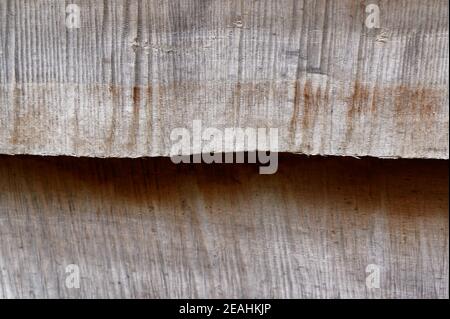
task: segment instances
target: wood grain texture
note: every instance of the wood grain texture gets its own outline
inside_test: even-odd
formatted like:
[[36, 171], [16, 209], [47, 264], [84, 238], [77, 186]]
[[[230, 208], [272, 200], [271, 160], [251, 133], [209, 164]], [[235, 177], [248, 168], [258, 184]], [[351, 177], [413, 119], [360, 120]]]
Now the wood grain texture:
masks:
[[[448, 298], [449, 263], [448, 226], [448, 163], [444, 161], [308, 158], [290, 155], [281, 158], [277, 175], [259, 175], [255, 165], [174, 165], [167, 159], [92, 159], [17, 157], [0, 157], [0, 297], [125, 298], [192, 298], [197, 297], [254, 298]], [[367, 289], [365, 268], [369, 263], [381, 266], [381, 289]], [[65, 267], [70, 264], [78, 264], [81, 272], [81, 289], [67, 289]]]
[[449, 53], [447, 0], [411, 0], [369, 1], [379, 5], [381, 12], [381, 29], [368, 29], [365, 25], [367, 1], [287, 0], [117, 0], [113, 1], [73, 0], [81, 9], [81, 29], [67, 29], [64, 24], [67, 1], [47, 0], [0, 0], [0, 154], [38, 154], [113, 157], [165, 156], [170, 152], [170, 131], [176, 127], [190, 127], [193, 119], [200, 119], [209, 127], [275, 127], [280, 129], [280, 151], [311, 154], [393, 157], [448, 158], [448, 85]]

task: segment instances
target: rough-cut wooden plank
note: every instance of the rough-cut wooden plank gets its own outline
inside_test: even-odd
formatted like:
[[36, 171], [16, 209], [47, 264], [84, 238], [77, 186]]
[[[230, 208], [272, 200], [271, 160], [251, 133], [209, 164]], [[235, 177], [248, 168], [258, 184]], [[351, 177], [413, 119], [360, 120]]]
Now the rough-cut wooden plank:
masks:
[[[314, 158], [305, 159], [293, 155], [281, 158], [279, 171], [277, 175], [260, 176], [255, 165], [173, 165], [169, 159], [92, 159], [17, 157], [0, 157], [0, 297], [308, 297], [429, 298], [433, 297], [448, 298], [449, 262], [448, 227], [448, 165], [445, 161]], [[78, 264], [81, 272], [81, 289], [67, 289], [65, 285], [65, 267], [69, 264]], [[380, 289], [366, 289], [367, 264], [378, 264], [381, 268]]]
[[81, 7], [81, 29], [67, 29], [64, 22], [66, 1], [48, 0], [0, 0], [0, 153], [59, 154], [86, 156], [112, 156], [127, 157], [169, 155], [170, 133], [174, 127], [190, 127], [193, 119], [202, 119], [205, 125], [217, 127], [276, 127], [280, 129], [280, 150], [297, 153], [393, 157], [448, 158], [448, 59], [448, 0], [369, 1], [380, 5], [380, 29], [370, 29], [365, 26], [367, 2], [354, 0], [335, 1], [265, 0], [252, 1], [232, 0], [161, 0], [69, 1]]

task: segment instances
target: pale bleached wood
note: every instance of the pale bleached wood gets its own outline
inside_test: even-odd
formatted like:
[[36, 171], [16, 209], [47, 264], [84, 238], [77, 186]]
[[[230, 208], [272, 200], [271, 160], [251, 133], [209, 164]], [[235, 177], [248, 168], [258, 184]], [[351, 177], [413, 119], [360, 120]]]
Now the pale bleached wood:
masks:
[[[394, 160], [281, 157], [279, 174], [260, 176], [255, 165], [174, 165], [167, 159], [92, 159], [17, 157], [4, 157], [0, 158], [0, 297], [71, 297], [210, 298], [448, 298], [449, 263], [448, 226], [448, 165], [446, 161], [428, 160]], [[81, 289], [67, 289], [65, 285], [65, 266], [78, 263], [81, 271]], [[367, 289], [365, 268], [369, 263], [381, 266], [381, 289]]]
[[[207, 127], [275, 127], [280, 129], [280, 151], [311, 154], [399, 157], [448, 158], [448, 0], [363, 1], [351, 0], [335, 1], [265, 0], [253, 1], [231, 0], [161, 0], [69, 1], [81, 6], [81, 29], [66, 29], [64, 22], [66, 1], [52, 0], [0, 0], [0, 153], [130, 157], [168, 155], [170, 150], [170, 131], [176, 127], [190, 127], [193, 119], [202, 119]], [[381, 29], [369, 29], [364, 26], [367, 3], [377, 3], [381, 11]]]

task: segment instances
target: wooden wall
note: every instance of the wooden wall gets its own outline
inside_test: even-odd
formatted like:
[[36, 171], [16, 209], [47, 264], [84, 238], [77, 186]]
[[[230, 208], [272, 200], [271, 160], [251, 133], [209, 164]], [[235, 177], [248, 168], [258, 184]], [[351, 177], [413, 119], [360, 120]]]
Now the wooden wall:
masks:
[[[190, 127], [195, 119], [202, 120], [206, 127], [274, 127], [280, 130], [280, 151], [308, 154], [449, 159], [448, 136], [449, 4], [447, 0], [382, 0], [378, 1], [344, 0], [335, 1], [319, 0], [114, 0], [70, 0], [80, 7], [80, 29], [68, 29], [65, 23], [67, 1], [53, 0], [0, 0], [0, 153], [70, 155], [104, 157], [166, 156], [170, 150], [170, 134], [173, 128]], [[368, 3], [377, 4], [380, 9], [380, 28], [368, 28], [365, 24]]]
[[[259, 175], [255, 165], [174, 165], [167, 159], [93, 159], [22, 157], [0, 156], [0, 297], [19, 297], [108, 298], [112, 297], [169, 298], [217, 297], [232, 298], [448, 298], [449, 264], [448, 221], [448, 162], [435, 160], [393, 160], [281, 156], [279, 173], [272, 175]], [[70, 264], [78, 264], [81, 276], [80, 289], [66, 289], [66, 266]], [[380, 289], [366, 288], [366, 266], [373, 263], [381, 267]]]
[[[248, 298], [448, 298], [449, 271], [448, 216], [448, 163], [449, 151], [449, 40], [448, 0], [129, 0], [70, 0], [80, 8], [80, 28], [67, 28], [66, 0], [1, 0], [0, 5], [0, 155], [0, 190], [0, 297], [61, 297]], [[282, 155], [278, 174], [262, 177], [255, 165], [173, 165], [168, 157], [172, 143], [169, 137], [174, 128], [191, 128], [193, 120], [202, 120], [204, 127], [225, 128], [279, 128], [279, 152], [333, 157]], [[78, 264], [82, 281], [79, 289], [67, 289], [65, 271], [68, 264]], [[373, 263], [381, 268], [380, 288], [366, 287], [366, 267]], [[370, 29], [365, 23], [369, 2], [380, 6], [380, 27]], [[143, 159], [86, 159], [78, 156], [136, 158]], [[418, 158], [430, 160], [385, 160], [367, 157], [389, 158]], [[35, 157], [22, 155], [66, 155], [75, 157]], [[219, 151], [234, 152], [233, 145], [225, 144]]]

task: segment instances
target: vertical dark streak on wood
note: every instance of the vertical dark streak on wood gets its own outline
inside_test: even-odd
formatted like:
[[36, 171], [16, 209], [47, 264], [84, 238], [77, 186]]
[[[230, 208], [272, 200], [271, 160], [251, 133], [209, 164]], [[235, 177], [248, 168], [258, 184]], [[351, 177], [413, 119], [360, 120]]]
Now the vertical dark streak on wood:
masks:
[[132, 0], [125, 0], [123, 7], [123, 18], [122, 16], [123, 24], [120, 44], [121, 46], [120, 58], [119, 63], [122, 67], [120, 86], [123, 86], [126, 78], [124, 72], [124, 65], [126, 68], [126, 57], [128, 53], [132, 51], [130, 43], [129, 35], [130, 31], [130, 2]]
[[[101, 40], [100, 51], [102, 62], [101, 60], [102, 65], [100, 77], [101, 81], [101, 83], [106, 83], [106, 77], [104, 63], [103, 59], [107, 58], [106, 57], [105, 50], [105, 36], [107, 32], [106, 27], [107, 29], [108, 17], [108, 11], [109, 9], [108, 4], [109, 0], [103, 0], [102, 4], [103, 8], [102, 16], [101, 35]], [[112, 61], [110, 61], [109, 65], [113, 66]]]
[[18, 145], [20, 142], [20, 132], [21, 120], [20, 116], [21, 112], [20, 95], [20, 90], [18, 86], [18, 84], [15, 84], [12, 92], [13, 96], [13, 103], [15, 112], [14, 113], [14, 117], [13, 130], [11, 138], [11, 143], [14, 145]]
[[[294, 91], [293, 112], [290, 123], [289, 127], [290, 127], [290, 138], [291, 143], [295, 143], [296, 139], [297, 125], [297, 121], [299, 113], [300, 95], [300, 79], [302, 67], [302, 55], [301, 51], [302, 47], [303, 33], [300, 33], [298, 45], [299, 49], [294, 84]], [[306, 12], [305, 3], [306, 0], [303, 0], [302, 5], [302, 16], [301, 23], [303, 24], [302, 29], [305, 25], [305, 10]], [[293, 15], [293, 24], [296, 20], [297, 12], [297, 5], [298, 1], [294, 0]]]
[[142, 14], [143, 16], [142, 7], [142, 1], [138, 0], [137, 5], [137, 35], [135, 40], [139, 46], [135, 51], [134, 70], [134, 83], [132, 95], [133, 113], [133, 118], [131, 124], [128, 148], [131, 151], [133, 147], [137, 149], [137, 137], [139, 133], [140, 108], [141, 102], [141, 70], [142, 34]]
[[[65, 45], [64, 50], [65, 54], [63, 58], [63, 63], [67, 68], [67, 72], [64, 72], [62, 82], [64, 83], [68, 83], [72, 82], [69, 71], [71, 66], [70, 61], [70, 46], [69, 29], [66, 25], [64, 28], [64, 43]], [[64, 9], [64, 24], [66, 17], [66, 13]], [[64, 3], [64, 8], [65, 8], [67, 1], [65, 0]]]
[[[333, 12], [332, 8], [329, 7], [335, 2], [332, 0], [325, 0], [325, 12], [323, 13], [324, 17], [324, 20], [322, 28], [323, 32], [322, 31], [321, 53], [320, 64], [320, 68], [319, 73], [321, 74], [328, 75], [328, 68], [330, 57], [330, 55], [328, 51], [325, 51], [329, 33], [330, 31], [329, 24], [329, 20], [331, 20], [331, 17], [329, 17], [330, 11]], [[327, 61], [325, 64], [325, 60]]]
[[[334, 104], [330, 100], [330, 80], [328, 76], [327, 78], [323, 94], [323, 98], [322, 96], [318, 97], [323, 100], [323, 105], [330, 109], [326, 111], [329, 112], [329, 118], [330, 122], [328, 123], [329, 127], [330, 135], [332, 135], [333, 129], [333, 108]], [[323, 135], [322, 138], [321, 143], [321, 147], [320, 151], [321, 153], [325, 153], [325, 147], [331, 148], [331, 145], [326, 145], [331, 143], [325, 139], [325, 135]], [[323, 131], [327, 129], [327, 125], [325, 121], [322, 128], [319, 128]], [[320, 107], [321, 109], [320, 101], [319, 99], [317, 106], [317, 114], [318, 114]]]
[[[14, 32], [14, 64], [13, 71], [14, 69], [13, 82], [13, 89], [12, 94], [14, 115], [13, 130], [11, 140], [12, 145], [17, 145], [20, 141], [20, 132], [21, 120], [20, 116], [21, 114], [20, 91], [19, 87], [20, 83], [20, 72], [18, 68], [21, 64], [21, 56], [19, 50], [18, 36], [17, 32]], [[17, 25], [18, 21], [21, 21], [17, 17], [15, 12], [17, 12], [16, 7], [12, 8], [11, 4], [11, 0], [7, 3], [9, 4], [8, 9], [12, 11], [7, 14], [14, 17], [14, 30], [20, 30]]]
[[319, 110], [319, 104], [322, 99], [322, 94], [319, 86], [315, 92], [310, 81], [306, 81], [303, 89], [303, 93], [304, 109], [302, 123], [302, 133], [303, 135], [301, 140], [302, 144], [302, 149], [307, 152], [311, 152], [312, 148], [311, 144], [310, 144], [313, 139], [314, 129], [313, 125], [317, 122], [315, 120]]
[[[154, 118], [153, 117], [153, 88], [152, 84], [148, 84], [147, 86], [146, 95], [146, 100], [147, 102], [145, 110], [146, 110], [147, 130], [147, 134], [146, 138], [147, 142], [147, 149], [149, 154], [151, 154], [152, 150], [153, 140], [152, 142], [153, 134], [153, 130], [154, 126], [153, 122]], [[150, 71], [151, 73], [151, 67], [149, 67]]]
[[347, 115], [346, 117], [348, 121], [346, 133], [345, 144], [347, 146], [351, 145], [353, 134], [355, 127], [359, 124], [362, 112], [366, 109], [368, 109], [367, 104], [369, 96], [369, 92], [366, 86], [362, 84], [357, 80], [354, 85], [352, 94], [347, 100]]
[[[243, 28], [238, 28], [239, 32], [237, 56], [237, 80], [234, 92], [233, 105], [234, 103], [233, 110], [233, 122], [236, 127], [240, 127], [240, 121], [241, 99], [241, 93], [242, 87], [241, 89], [243, 66]], [[243, 15], [245, 7], [244, 6], [245, 0], [240, 0], [240, 12], [239, 16], [234, 18], [239, 18], [242, 24], [244, 24]], [[236, 27], [232, 30], [236, 31]]]
[[[149, 50], [147, 57], [147, 69], [148, 81], [146, 91], [146, 99], [147, 103], [145, 107], [146, 115], [147, 130], [146, 133], [147, 135], [145, 140], [147, 141], [147, 151], [150, 155], [152, 151], [153, 139], [154, 120], [153, 111], [153, 87], [154, 83], [153, 81], [154, 77], [153, 66], [153, 50]], [[151, 10], [150, 3], [147, 3], [150, 5], [146, 8], [148, 15], [148, 26], [147, 30], [148, 38], [148, 45], [153, 44], [153, 26], [152, 22], [153, 16], [148, 12]]]
[[300, 96], [299, 91], [300, 93], [300, 80], [296, 79], [294, 83], [294, 95], [293, 108], [293, 112], [290, 123], [290, 139], [293, 143], [296, 139], [297, 125], [297, 122], [299, 110]]
[[[329, 21], [333, 18], [329, 15], [334, 15], [334, 5], [335, 1], [331, 0], [326, 0], [325, 4], [325, 8], [322, 40], [321, 47], [322, 52], [320, 62], [320, 69], [321, 73], [327, 76], [325, 89], [324, 90], [324, 95], [325, 99], [322, 107], [326, 108], [325, 111], [328, 115], [328, 122], [324, 121], [322, 130], [325, 131], [328, 129], [329, 133], [329, 137], [333, 135], [334, 127], [333, 115], [334, 111], [334, 103], [330, 103], [330, 75], [329, 73], [331, 54], [329, 54], [330, 50], [328, 46], [329, 37], [331, 37], [330, 33], [333, 32], [330, 30]], [[320, 152], [325, 154], [325, 148], [331, 149], [332, 148], [330, 140], [326, 141], [325, 138], [325, 134], [323, 134]]]
[[[114, 28], [112, 28], [111, 45], [111, 82], [109, 85], [109, 91], [111, 95], [111, 106], [112, 110], [111, 123], [109, 130], [108, 136], [105, 143], [108, 149], [106, 153], [111, 154], [115, 143], [116, 130], [118, 117], [119, 107], [119, 94], [117, 77], [115, 69], [116, 64], [115, 39]], [[111, 6], [111, 24], [115, 23], [115, 14], [116, 16], [115, 6]], [[106, 3], [110, 0], [105, 0]]]
[[[361, 19], [361, 31], [359, 33], [359, 40], [357, 44], [358, 48], [357, 55], [355, 75], [355, 80], [352, 94], [349, 101], [350, 101], [347, 105], [347, 114], [346, 118], [347, 122], [347, 128], [343, 142], [344, 144], [343, 148], [347, 149], [351, 144], [355, 127], [359, 122], [361, 113], [362, 103], [363, 103], [362, 99], [366, 96], [367, 92], [365, 88], [361, 86], [361, 79], [362, 75], [361, 70], [362, 64], [364, 63], [363, 56], [364, 33], [362, 30], [364, 30], [364, 19]], [[364, 12], [364, 6], [362, 2], [360, 3], [356, 3], [353, 14], [358, 16], [360, 11]]]

